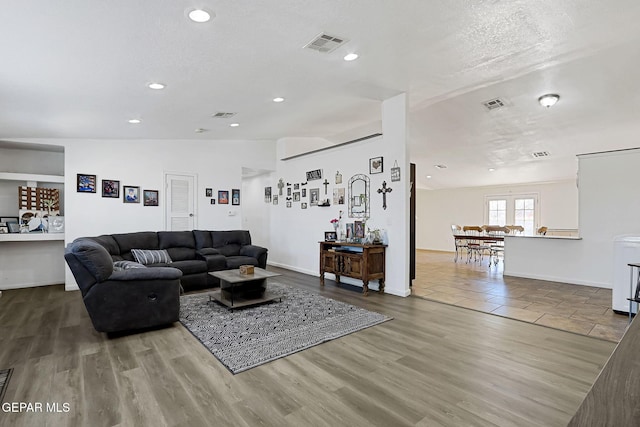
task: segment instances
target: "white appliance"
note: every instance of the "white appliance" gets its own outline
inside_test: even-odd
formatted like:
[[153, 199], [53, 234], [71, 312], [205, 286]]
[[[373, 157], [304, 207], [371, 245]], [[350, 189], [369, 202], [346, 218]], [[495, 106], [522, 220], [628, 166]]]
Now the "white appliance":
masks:
[[[635, 288], [638, 278], [638, 268], [633, 268], [633, 279], [631, 279], [631, 267], [627, 264], [632, 263], [640, 264], [640, 236], [626, 235], [614, 237], [614, 268], [612, 296], [612, 309], [617, 312], [622, 313], [629, 313], [629, 302], [627, 299], [635, 292]], [[637, 314], [637, 304], [633, 304], [632, 312]]]

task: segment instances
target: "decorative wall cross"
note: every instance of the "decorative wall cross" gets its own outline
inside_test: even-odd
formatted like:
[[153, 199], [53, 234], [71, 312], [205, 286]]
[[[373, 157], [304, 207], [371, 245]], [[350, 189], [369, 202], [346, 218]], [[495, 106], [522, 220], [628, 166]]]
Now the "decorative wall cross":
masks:
[[284, 182], [282, 178], [280, 178], [278, 183], [277, 186], [279, 189], [279, 195], [283, 195], [283, 192]]
[[328, 180], [325, 178], [324, 182], [322, 184], [324, 185], [325, 189], [325, 196], [327, 193], [327, 188], [329, 184]]
[[378, 189], [377, 192], [383, 196], [383, 208], [385, 211], [387, 207], [386, 200], [386, 194], [391, 192], [392, 190], [391, 188], [387, 188], [386, 185], [386, 181], [383, 181], [382, 186], [382, 188]]

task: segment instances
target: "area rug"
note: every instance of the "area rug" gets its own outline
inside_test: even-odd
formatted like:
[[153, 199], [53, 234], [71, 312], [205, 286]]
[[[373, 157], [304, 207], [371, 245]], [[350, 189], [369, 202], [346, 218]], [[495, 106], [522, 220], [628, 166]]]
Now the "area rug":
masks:
[[3, 369], [5, 370], [0, 370], [0, 403], [2, 402], [13, 370], [11, 369]]
[[282, 300], [247, 308], [231, 310], [214, 301], [210, 302], [207, 294], [190, 295], [181, 297], [180, 321], [223, 365], [236, 374], [265, 363], [378, 324], [392, 319], [386, 316], [322, 296], [299, 288], [277, 283], [269, 283], [269, 291], [282, 294]]

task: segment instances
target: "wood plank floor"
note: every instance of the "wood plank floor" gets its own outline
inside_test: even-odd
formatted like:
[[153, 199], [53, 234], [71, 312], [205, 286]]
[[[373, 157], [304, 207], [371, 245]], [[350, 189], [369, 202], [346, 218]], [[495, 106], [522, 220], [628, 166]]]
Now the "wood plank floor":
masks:
[[318, 286], [318, 278], [270, 267], [284, 274], [278, 281], [308, 288], [321, 294], [391, 316], [395, 319], [233, 376], [179, 323], [165, 329], [110, 339], [93, 330], [78, 292], [66, 292], [59, 286], [4, 291], [0, 303], [0, 368], [15, 368], [4, 402], [51, 402], [71, 405], [68, 413], [0, 413], [0, 426], [413, 426], [566, 426], [613, 350], [613, 343], [412, 297], [403, 298], [372, 292], [368, 298], [328, 281], [323, 290]]
[[452, 261], [454, 253], [422, 250], [417, 250], [416, 255], [416, 279], [413, 284], [412, 293], [417, 296], [428, 299], [536, 324], [616, 342], [620, 340], [628, 326], [628, 316], [614, 313], [611, 308], [611, 289], [593, 287], [515, 277], [503, 276], [503, 261], [489, 268], [487, 256], [483, 262]]

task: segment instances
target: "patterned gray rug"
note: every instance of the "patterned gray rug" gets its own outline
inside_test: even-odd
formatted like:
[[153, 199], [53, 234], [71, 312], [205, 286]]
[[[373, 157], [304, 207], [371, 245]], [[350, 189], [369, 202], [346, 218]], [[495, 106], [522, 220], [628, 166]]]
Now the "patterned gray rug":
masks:
[[0, 403], [2, 402], [12, 373], [12, 369], [3, 369], [5, 370], [0, 370]]
[[298, 288], [276, 283], [269, 283], [269, 290], [282, 294], [282, 300], [248, 308], [231, 310], [215, 302], [210, 302], [207, 294], [190, 295], [181, 297], [181, 308], [180, 321], [191, 333], [203, 343], [220, 362], [235, 374], [268, 362], [392, 319], [386, 316], [318, 295]]

